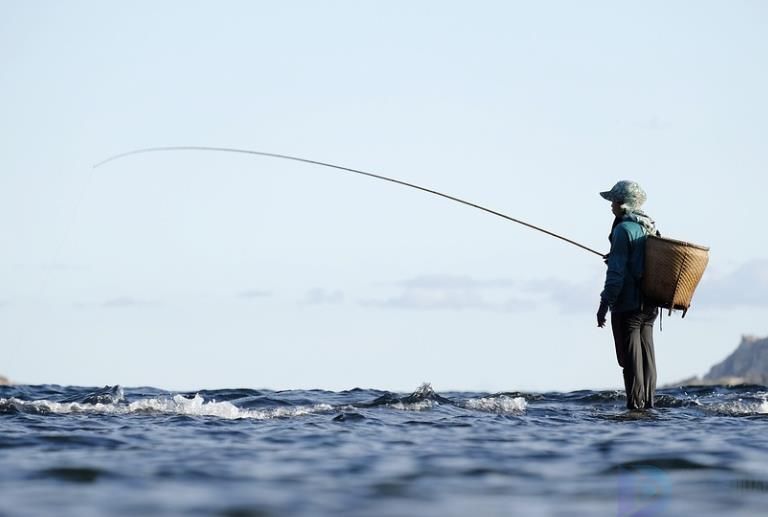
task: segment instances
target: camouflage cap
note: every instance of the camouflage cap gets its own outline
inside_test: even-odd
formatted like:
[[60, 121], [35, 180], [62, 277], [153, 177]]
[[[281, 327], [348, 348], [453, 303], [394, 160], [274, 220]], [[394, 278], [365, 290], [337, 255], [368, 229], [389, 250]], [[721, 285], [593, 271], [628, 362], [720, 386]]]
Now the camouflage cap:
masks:
[[637, 182], [626, 180], [622, 180], [617, 183], [608, 191], [600, 192], [600, 195], [607, 200], [620, 203], [623, 208], [636, 209], [640, 208], [647, 199], [647, 195]]

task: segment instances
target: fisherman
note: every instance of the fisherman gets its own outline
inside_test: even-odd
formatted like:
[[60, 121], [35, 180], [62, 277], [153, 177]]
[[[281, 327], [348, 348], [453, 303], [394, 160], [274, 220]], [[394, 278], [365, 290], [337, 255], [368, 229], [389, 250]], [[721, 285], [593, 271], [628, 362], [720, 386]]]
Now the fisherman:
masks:
[[611, 324], [618, 363], [622, 369], [627, 401], [627, 408], [631, 410], [653, 408], [656, 383], [656, 370], [653, 337], [653, 328], [658, 312], [658, 307], [644, 302], [640, 285], [644, 267], [646, 235], [658, 235], [654, 221], [640, 209], [648, 197], [637, 182], [624, 180], [615, 184], [611, 190], [599, 194], [611, 203], [612, 211], [615, 217], [609, 238], [611, 245], [609, 254], [605, 256], [607, 271], [597, 316], [597, 327], [605, 327], [607, 311], [611, 311]]

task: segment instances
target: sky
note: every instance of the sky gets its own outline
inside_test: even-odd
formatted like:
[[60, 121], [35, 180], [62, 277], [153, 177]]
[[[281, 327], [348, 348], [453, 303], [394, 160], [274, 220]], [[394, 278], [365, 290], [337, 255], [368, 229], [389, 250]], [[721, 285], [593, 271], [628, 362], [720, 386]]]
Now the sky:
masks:
[[3, 0], [0, 11], [0, 373], [18, 382], [195, 389], [232, 387], [341, 390], [355, 387], [410, 391], [426, 380], [437, 390], [535, 391], [621, 388], [610, 328], [598, 329], [594, 320], [606, 267], [597, 255], [461, 204], [388, 183], [305, 164], [244, 155], [192, 152], [133, 155], [95, 169], [92, 165], [112, 155], [143, 147], [185, 145], [233, 147], [299, 156], [391, 176], [473, 201], [607, 252], [611, 206], [596, 194], [623, 179], [637, 180], [649, 194], [645, 208], [666, 236], [712, 247], [710, 264], [687, 316], [671, 315], [655, 333], [660, 385], [703, 373], [737, 347], [742, 335], [768, 336], [768, 252], [762, 216], [768, 184], [768, 5], [761, 1], [537, 2], [508, 1], [70, 2]]

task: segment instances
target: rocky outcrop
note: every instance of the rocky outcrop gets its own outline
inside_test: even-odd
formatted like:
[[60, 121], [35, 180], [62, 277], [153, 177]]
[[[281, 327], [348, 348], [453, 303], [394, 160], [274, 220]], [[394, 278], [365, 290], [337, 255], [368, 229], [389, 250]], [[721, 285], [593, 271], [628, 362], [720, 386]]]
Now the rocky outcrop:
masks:
[[0, 375], [0, 385], [9, 385], [11, 384], [9, 380], [7, 378]]
[[705, 380], [710, 380], [728, 377], [738, 377], [746, 380], [746, 382], [757, 384], [768, 384], [768, 338], [761, 339], [753, 336], [743, 336], [740, 345], [733, 353], [720, 363], [714, 365], [704, 377]]
[[722, 385], [751, 384], [768, 385], [768, 338], [760, 338], [753, 336], [743, 336], [738, 348], [721, 362], [711, 367], [710, 371], [702, 377], [694, 377], [675, 383], [669, 386], [694, 385]]

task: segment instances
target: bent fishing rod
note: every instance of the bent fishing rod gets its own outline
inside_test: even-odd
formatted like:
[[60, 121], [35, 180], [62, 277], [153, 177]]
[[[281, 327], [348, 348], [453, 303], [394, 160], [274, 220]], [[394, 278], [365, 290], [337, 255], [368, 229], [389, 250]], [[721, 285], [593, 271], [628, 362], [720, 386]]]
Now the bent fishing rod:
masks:
[[483, 211], [543, 233], [564, 241], [603, 258], [604, 254], [572, 240], [545, 229], [469, 201], [431, 189], [397, 179], [365, 171], [314, 160], [282, 154], [235, 148], [199, 146], [167, 146], [162, 147], [141, 148], [112, 156], [95, 164], [94, 169], [113, 161], [132, 155], [154, 152], [179, 151], [203, 151], [222, 152], [246, 154], [288, 160], [289, 160], [336, 169], [393, 183], [425, 192], [451, 200]]

